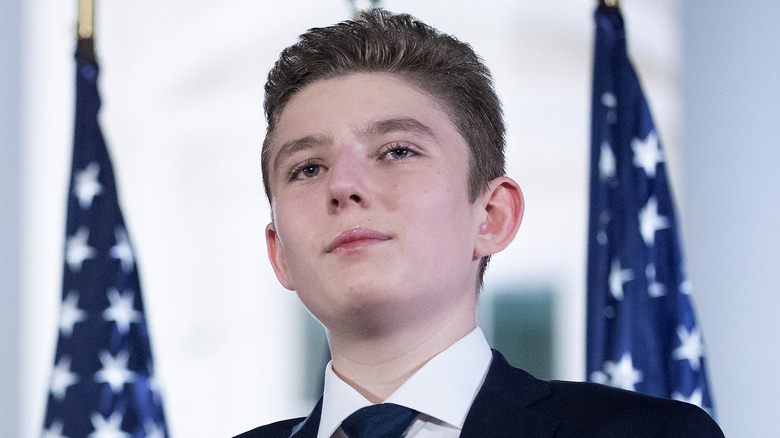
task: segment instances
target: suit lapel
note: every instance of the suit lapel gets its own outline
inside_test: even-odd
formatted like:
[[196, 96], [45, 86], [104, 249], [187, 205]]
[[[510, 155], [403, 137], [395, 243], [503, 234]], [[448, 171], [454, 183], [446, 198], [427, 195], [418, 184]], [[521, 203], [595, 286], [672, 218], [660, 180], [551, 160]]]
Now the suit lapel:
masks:
[[478, 438], [488, 436], [492, 438], [509, 437], [537, 437], [541, 438], [553, 436], [560, 420], [530, 409], [529, 405], [550, 395], [550, 388], [548, 383], [534, 378], [522, 370], [510, 366], [502, 355], [494, 350], [493, 359], [485, 381], [469, 411], [460, 438]]
[[293, 428], [289, 438], [316, 438], [318, 431], [323, 401], [321, 397], [311, 413], [300, 423]]

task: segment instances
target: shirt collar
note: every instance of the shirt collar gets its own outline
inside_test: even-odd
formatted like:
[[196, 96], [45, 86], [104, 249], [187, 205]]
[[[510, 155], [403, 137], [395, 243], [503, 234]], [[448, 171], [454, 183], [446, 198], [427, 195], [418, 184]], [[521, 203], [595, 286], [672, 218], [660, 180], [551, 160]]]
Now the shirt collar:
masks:
[[[389, 397], [385, 402], [399, 404], [413, 409], [461, 429], [471, 405], [485, 378], [492, 358], [492, 353], [481, 329], [478, 327], [430, 360]], [[337, 376], [329, 362], [326, 368], [322, 412], [318, 434], [318, 438], [329, 438], [338, 428], [343, 420], [358, 409], [373, 404]]]

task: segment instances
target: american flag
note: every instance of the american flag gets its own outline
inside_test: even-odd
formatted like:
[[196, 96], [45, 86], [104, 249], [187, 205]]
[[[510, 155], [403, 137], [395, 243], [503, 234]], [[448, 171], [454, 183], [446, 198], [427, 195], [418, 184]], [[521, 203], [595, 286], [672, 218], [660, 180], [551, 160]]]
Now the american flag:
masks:
[[159, 390], [155, 378], [146, 319], [144, 313], [134, 253], [118, 203], [113, 171], [98, 122], [100, 102], [97, 85], [98, 67], [91, 50], [80, 46], [76, 56], [76, 109], [72, 172], [68, 197], [62, 300], [58, 339], [43, 432], [43, 438], [118, 438], [133, 437], [162, 438], [168, 436]]
[[713, 414], [713, 404], [706, 375], [706, 362], [702, 333], [695, 319], [691, 301], [691, 287], [686, 277], [673, 204], [666, 173], [666, 158], [647, 103], [627, 54], [624, 24], [619, 8], [600, 5], [596, 12], [596, 34], [592, 101], [591, 176], [591, 197], [589, 222], [587, 372], [589, 380], [660, 397], [677, 399], [698, 405]]

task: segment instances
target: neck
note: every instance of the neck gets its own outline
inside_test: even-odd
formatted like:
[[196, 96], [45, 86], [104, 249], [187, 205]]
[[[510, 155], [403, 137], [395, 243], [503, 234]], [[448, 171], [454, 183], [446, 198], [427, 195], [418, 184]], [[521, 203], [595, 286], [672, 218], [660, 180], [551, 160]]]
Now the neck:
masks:
[[465, 336], [476, 327], [474, 309], [465, 308], [463, 313], [434, 325], [429, 321], [420, 325], [406, 325], [402, 327], [388, 330], [351, 330], [346, 332], [332, 331], [329, 334], [333, 370], [339, 377], [373, 403], [381, 403], [386, 399], [432, 358]]

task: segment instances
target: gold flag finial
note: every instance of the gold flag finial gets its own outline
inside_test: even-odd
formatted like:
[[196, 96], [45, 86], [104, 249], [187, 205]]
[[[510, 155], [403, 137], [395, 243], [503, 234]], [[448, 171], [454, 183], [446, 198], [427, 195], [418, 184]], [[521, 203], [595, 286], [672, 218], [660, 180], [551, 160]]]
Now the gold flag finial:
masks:
[[78, 39], [91, 39], [94, 37], [95, 21], [95, 0], [78, 0], [77, 29], [77, 35]]

